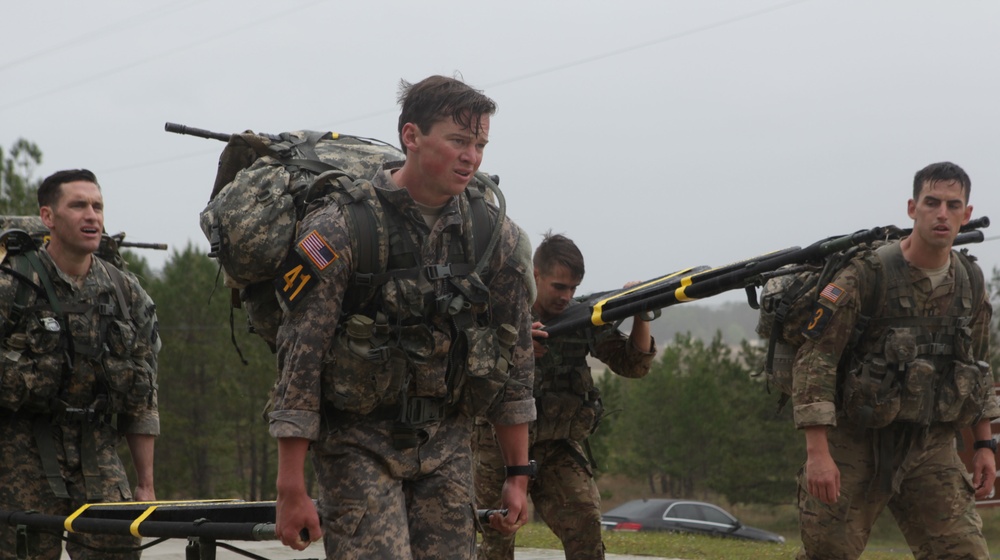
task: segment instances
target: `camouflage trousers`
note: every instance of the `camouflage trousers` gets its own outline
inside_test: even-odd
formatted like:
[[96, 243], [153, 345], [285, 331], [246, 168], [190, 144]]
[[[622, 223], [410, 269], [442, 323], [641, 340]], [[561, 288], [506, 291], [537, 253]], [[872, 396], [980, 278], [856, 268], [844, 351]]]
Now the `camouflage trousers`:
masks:
[[320, 487], [319, 506], [327, 558], [341, 560], [381, 559], [416, 560], [471, 560], [475, 553], [475, 517], [472, 503], [471, 418], [455, 416], [424, 428], [419, 447], [402, 450], [394, 449], [391, 436], [392, 420], [378, 421], [343, 413], [335, 413], [325, 420], [321, 439], [312, 445], [313, 463]]
[[[46, 479], [32, 427], [32, 420], [21, 416], [13, 417], [0, 409], [0, 509], [15, 512], [33, 510], [44, 514], [64, 516], [72, 514], [87, 502], [87, 494], [80, 465], [80, 428], [51, 426], [58, 459], [70, 499], [57, 498]], [[126, 473], [117, 453], [118, 434], [111, 427], [103, 425], [92, 430], [92, 437], [97, 438], [97, 461], [100, 474], [100, 487], [91, 491], [99, 494], [104, 502], [130, 501], [132, 497]], [[66, 545], [67, 554], [74, 560], [138, 560], [140, 552], [133, 550], [141, 541], [130, 536], [70, 533]], [[58, 560], [62, 551], [61, 532], [33, 532], [29, 540], [29, 558], [33, 560]], [[15, 560], [16, 556], [16, 527], [0, 521], [0, 560]]]
[[[565, 440], [552, 440], [532, 444], [530, 457], [537, 462], [539, 470], [536, 479], [529, 482], [528, 492], [535, 510], [562, 543], [566, 558], [574, 560], [605, 559], [600, 520], [600, 497], [592, 472], [579, 444]], [[500, 508], [501, 491], [504, 480], [504, 463], [491, 426], [487, 423], [477, 424], [473, 438], [476, 500], [478, 508]], [[505, 536], [485, 525], [477, 556], [479, 560], [514, 560], [515, 536]]]
[[[800, 529], [803, 546], [797, 559], [858, 559], [865, 547], [875, 520], [887, 506], [892, 513], [916, 560], [971, 559], [986, 559], [990, 557], [982, 531], [982, 521], [975, 509], [974, 490], [970, 476], [955, 450], [955, 432], [950, 426], [935, 425], [925, 432], [917, 432], [892, 425], [878, 435], [872, 430], [862, 431], [847, 427], [831, 427], [828, 433], [830, 451], [841, 473], [841, 492], [838, 502], [832, 506], [822, 503], [806, 491], [804, 476], [800, 470], [798, 492]], [[890, 436], [893, 443], [891, 484], [881, 484], [877, 474], [877, 458], [873, 450], [878, 448], [880, 438]]]

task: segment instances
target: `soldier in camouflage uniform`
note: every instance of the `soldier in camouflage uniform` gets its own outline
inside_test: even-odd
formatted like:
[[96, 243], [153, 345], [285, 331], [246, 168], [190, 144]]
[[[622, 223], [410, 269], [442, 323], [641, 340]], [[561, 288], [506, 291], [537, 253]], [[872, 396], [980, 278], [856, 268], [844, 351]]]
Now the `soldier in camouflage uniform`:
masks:
[[[538, 294], [533, 306], [535, 369], [534, 394], [537, 418], [531, 427], [530, 458], [537, 463], [537, 476], [528, 485], [532, 502], [543, 520], [561, 540], [568, 560], [604, 559], [600, 520], [600, 495], [593, 477], [593, 467], [584, 448], [586, 438], [596, 429], [604, 410], [586, 358], [589, 354], [609, 365], [613, 372], [628, 378], [641, 378], [648, 373], [656, 351], [648, 323], [636, 316], [630, 336], [626, 336], [610, 325], [548, 339], [541, 326], [577, 303], [572, 296], [584, 277], [584, 259], [577, 246], [565, 236], [548, 233], [535, 251], [534, 272]], [[485, 421], [477, 421], [473, 444], [477, 503], [480, 508], [499, 508], [505, 474], [504, 463], [490, 425]], [[486, 527], [478, 553], [479, 560], [513, 560], [515, 536], [507, 536]]]
[[[980, 269], [965, 255], [952, 251], [952, 242], [973, 211], [968, 202], [971, 184], [965, 171], [948, 162], [928, 166], [916, 174], [907, 213], [915, 222], [910, 236], [854, 259], [820, 294], [808, 324], [802, 327], [807, 340], [797, 353], [792, 374], [795, 425], [806, 431], [807, 459], [799, 478], [800, 527], [803, 545], [798, 558], [851, 559], [861, 556], [876, 518], [888, 506], [917, 559], [990, 558], [973, 498], [991, 493], [997, 469], [990, 420], [1000, 416], [989, 365], [989, 326], [992, 314]], [[956, 453], [955, 432], [970, 425], [977, 441], [971, 477]]]
[[[499, 222], [499, 238], [482, 274], [463, 264], [471, 231], [466, 190], [481, 162], [495, 103], [480, 92], [455, 79], [435, 76], [414, 84], [401, 84], [399, 132], [406, 159], [379, 169], [372, 179], [388, 232], [390, 278], [365, 295], [353, 291], [352, 262], [364, 256], [352, 253], [351, 234], [339, 205], [331, 204], [312, 211], [300, 224], [301, 237], [287, 263], [277, 291], [285, 313], [277, 338], [279, 371], [269, 429], [279, 442], [277, 533], [283, 543], [299, 551], [322, 535], [328, 559], [468, 559], [474, 556], [475, 532], [470, 441], [474, 416], [484, 415], [496, 424], [507, 466], [528, 465], [528, 422], [533, 419], [530, 301], [533, 295], [529, 240], [510, 219]], [[502, 491], [508, 515], [490, 520], [494, 527], [510, 534], [526, 522], [526, 475], [509, 480]], [[307, 494], [303, 466], [309, 448], [320, 489], [317, 509]], [[497, 208], [490, 204], [489, 212], [497, 222]]]
[[[5, 256], [0, 274], [0, 338], [3, 344], [0, 370], [0, 509], [11, 511], [32, 510], [51, 515], [69, 515], [86, 503], [156, 500], [153, 483], [153, 441], [159, 430], [156, 391], [156, 359], [160, 346], [154, 305], [133, 275], [123, 272], [94, 255], [100, 244], [103, 230], [103, 199], [95, 176], [88, 170], [66, 170], [44, 179], [38, 191], [41, 220], [51, 233], [47, 246]], [[129, 536], [74, 534], [69, 535], [66, 550], [72, 559], [139, 559], [138, 539]], [[58, 534], [44, 533], [36, 543], [30, 540], [29, 558], [55, 560], [61, 556], [61, 543]], [[116, 449], [124, 434], [137, 474], [137, 485], [133, 493]], [[0, 523], [0, 559], [15, 559], [15, 526]]]

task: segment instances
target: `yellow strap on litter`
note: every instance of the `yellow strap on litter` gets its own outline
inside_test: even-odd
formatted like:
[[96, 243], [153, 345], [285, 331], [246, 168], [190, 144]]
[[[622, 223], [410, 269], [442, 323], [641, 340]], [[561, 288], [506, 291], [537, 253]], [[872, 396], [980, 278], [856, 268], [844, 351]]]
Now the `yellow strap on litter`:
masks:
[[693, 276], [689, 276], [681, 279], [681, 285], [675, 292], [675, 298], [680, 302], [692, 301], [699, 298], [689, 297], [685, 295], [686, 288], [692, 284]]
[[158, 506], [153, 506], [148, 508], [140, 515], [136, 518], [130, 526], [130, 531], [132, 535], [138, 538], [142, 537], [138, 530], [141, 523], [150, 515], [156, 510]]
[[[600, 326], [606, 324], [602, 317], [604, 304], [627, 295], [644, 288], [658, 284], [664, 281], [685, 273], [690, 272], [693, 268], [687, 268], [653, 280], [634, 286], [631, 288], [616, 293], [594, 304], [592, 311], [591, 321], [593, 326]], [[688, 277], [689, 282], [690, 284], [690, 277]]]
[[75, 532], [72, 528], [72, 523], [78, 516], [82, 515], [85, 510], [89, 508], [93, 504], [85, 504], [77, 510], [66, 518], [64, 522], [64, 527], [67, 532]]

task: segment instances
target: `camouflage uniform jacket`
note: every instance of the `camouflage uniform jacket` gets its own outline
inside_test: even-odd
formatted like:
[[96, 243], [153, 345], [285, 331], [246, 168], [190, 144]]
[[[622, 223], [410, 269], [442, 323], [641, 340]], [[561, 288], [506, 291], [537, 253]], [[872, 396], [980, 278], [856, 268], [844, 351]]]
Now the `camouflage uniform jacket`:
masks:
[[[872, 294], [875, 290], [871, 287], [877, 284], [876, 273], [862, 256], [858, 256], [839, 273], [832, 284], [843, 291], [832, 304], [827, 302], [827, 322], [818, 337], [807, 339], [797, 352], [793, 372], [793, 412], [796, 425], [800, 428], [817, 425], [837, 425], [838, 412], [837, 399], [839, 391], [837, 369], [842, 354], [845, 350], [862, 309], [861, 294]], [[959, 257], [953, 252], [948, 272], [941, 284], [932, 290], [930, 280], [925, 273], [907, 263], [912, 297], [915, 307], [926, 317], [943, 315], [951, 306], [956, 286], [956, 267], [962, 267]], [[989, 327], [992, 315], [992, 308], [985, 292], [971, 295], [981, 300], [977, 313], [971, 320], [972, 354], [974, 360], [989, 361]], [[1000, 410], [991, 383], [982, 389], [990, 393], [982, 396], [987, 403], [984, 416], [989, 419], [1000, 417]], [[975, 274], [982, 274], [978, 267], [974, 265]], [[867, 344], [866, 339], [858, 344]]]
[[[299, 437], [315, 440], [319, 437], [321, 413], [329, 386], [324, 380], [324, 369], [330, 365], [328, 357], [333, 346], [352, 270], [351, 235], [340, 206], [329, 204], [308, 214], [299, 225], [300, 241], [295, 247], [296, 256], [309, 264], [312, 280], [304, 284], [293, 305], [279, 289], [279, 299], [285, 311], [277, 339], [279, 378], [274, 390], [274, 408], [270, 415], [270, 433], [275, 437]], [[529, 291], [531, 287], [530, 244], [518, 227], [507, 218], [483, 280], [489, 291], [489, 318], [493, 328], [505, 323], [516, 327], [518, 335], [509, 372], [512, 382], [507, 383], [500, 401], [487, 414], [491, 422], [507, 425], [529, 422], [536, 416], [531, 391], [533, 359], [530, 331]], [[402, 216], [404, 224], [396, 224], [409, 235], [420, 252], [419, 260], [423, 266], [447, 262], [451, 236], [464, 235], [461, 208], [468, 206], [463, 196], [453, 197], [445, 206], [432, 230], [428, 227], [408, 192], [391, 182], [387, 170], [399, 164], [386, 164], [371, 180], [381, 199], [386, 221], [393, 215]], [[413, 373], [409, 394], [421, 397], [443, 397], [447, 395], [446, 380], [450, 335], [439, 327], [434, 329], [433, 351]], [[321, 258], [324, 265], [321, 271], [303, 250], [302, 241], [321, 239], [329, 249]], [[439, 293], [446, 288], [441, 280], [429, 280], [432, 289]], [[380, 294], [391, 291], [390, 281]]]
[[[32, 381], [36, 386], [43, 385], [69, 407], [84, 408], [91, 406], [97, 395], [110, 389], [110, 399], [117, 403], [119, 433], [158, 435], [160, 426], [157, 405], [156, 383], [157, 355], [161, 344], [154, 304], [132, 273], [122, 272], [125, 288], [123, 295], [128, 306], [128, 319], [118, 310], [107, 325], [103, 341], [100, 334], [101, 320], [97, 303], [119, 305], [113, 281], [108, 270], [112, 266], [95, 255], [82, 287], [57, 267], [45, 249], [38, 250], [39, 260], [47, 271], [60, 305], [66, 309], [74, 348], [74, 367], [72, 375], [51, 374]], [[18, 371], [25, 359], [36, 362], [35, 371], [61, 371], [67, 354], [56, 346], [59, 336], [46, 339], [39, 331], [54, 328], [54, 323], [32, 309], [40, 309], [35, 292], [31, 291], [28, 307], [18, 325], [10, 325], [11, 310], [20, 281], [8, 273], [0, 273], [0, 321], [9, 330], [4, 336], [0, 375], [2, 381], [0, 402], [5, 408], [17, 410], [28, 402], [28, 392]], [[42, 412], [36, 405], [27, 412]], [[38, 283], [37, 273], [32, 272], [33, 280]], [[3, 265], [10, 266], [10, 257]]]
[[[600, 396], [595, 386], [590, 366], [586, 359], [589, 354], [608, 365], [613, 372], [627, 378], [642, 378], [648, 373], [656, 353], [655, 340], [651, 341], [650, 352], [643, 352], [635, 348], [627, 336], [609, 324], [590, 330], [562, 335], [540, 342], [546, 349], [546, 354], [535, 361], [534, 393], [538, 417], [532, 431], [537, 441], [552, 439], [571, 439], [582, 440], [581, 433], [589, 434], [600, 420]], [[586, 411], [577, 409], [575, 414], [572, 408], [579, 407], [597, 406], [591, 427], [586, 427]], [[569, 306], [581, 305], [577, 300], [571, 300]], [[539, 316], [533, 315], [534, 320], [539, 320]]]

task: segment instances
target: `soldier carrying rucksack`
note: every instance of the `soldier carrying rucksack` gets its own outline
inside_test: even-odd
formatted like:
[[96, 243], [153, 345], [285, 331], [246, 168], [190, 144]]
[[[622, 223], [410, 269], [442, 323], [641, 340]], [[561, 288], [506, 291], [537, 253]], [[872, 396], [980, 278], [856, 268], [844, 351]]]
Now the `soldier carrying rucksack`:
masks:
[[[10, 511], [30, 510], [44, 514], [68, 516], [90, 502], [155, 501], [153, 474], [154, 437], [159, 433], [156, 374], [159, 345], [155, 307], [135, 277], [97, 255], [106, 239], [104, 232], [104, 201], [95, 175], [87, 170], [64, 170], [47, 177], [38, 188], [40, 219], [8, 224], [22, 229], [7, 229], [0, 241], [0, 449], [0, 509]], [[60, 532], [31, 532], [0, 522], [0, 557], [58, 558], [61, 550]], [[72, 534], [65, 548], [71, 558], [80, 558], [96, 547], [107, 558], [138, 558], [140, 539], [127, 535]], [[116, 448], [123, 437], [127, 441], [138, 479], [134, 495]], [[47, 244], [41, 245], [29, 234], [38, 232], [38, 224], [46, 228]]]
[[[366, 139], [306, 131], [270, 136], [249, 134], [228, 136], [212, 199], [202, 216], [202, 226], [226, 275], [226, 285], [237, 290], [256, 331], [275, 346], [279, 370], [270, 413], [271, 432], [279, 441], [277, 533], [283, 543], [300, 550], [323, 533], [328, 558], [391, 557], [435, 558], [474, 554], [475, 516], [470, 493], [472, 469], [469, 444], [473, 416], [487, 416], [497, 427], [511, 471], [527, 466], [527, 422], [534, 419], [529, 305], [534, 291], [528, 237], [497, 206], [487, 203], [487, 191], [498, 193], [495, 179], [478, 172], [495, 104], [488, 97], [455, 79], [435, 76], [401, 88], [399, 130], [406, 161], [378, 165], [368, 173], [351, 155], [369, 149], [365, 161], [385, 162], [388, 151]], [[506, 515], [490, 519], [497, 529], [512, 533], [527, 520], [524, 476], [512, 476], [504, 486]], [[320, 487], [319, 516], [305, 490], [303, 462], [310, 448]]]
[[[810, 314], [799, 325], [806, 340], [796, 354], [792, 369], [792, 400], [796, 425], [805, 431], [808, 456], [799, 480], [800, 524], [803, 546], [798, 558], [858, 558], [865, 547], [873, 522], [885, 507], [889, 507], [916, 558], [990, 558], [973, 498], [991, 493], [996, 474], [995, 447], [989, 421], [1000, 416], [989, 363], [989, 326], [992, 314], [981, 271], [970, 258], [952, 249], [954, 240], [973, 212], [968, 200], [971, 184], [967, 174], [958, 166], [947, 162], [927, 166], [916, 174], [907, 213], [915, 222], [910, 236], [859, 255], [820, 289]], [[955, 430], [972, 426], [977, 449], [970, 478], [955, 450]]]

